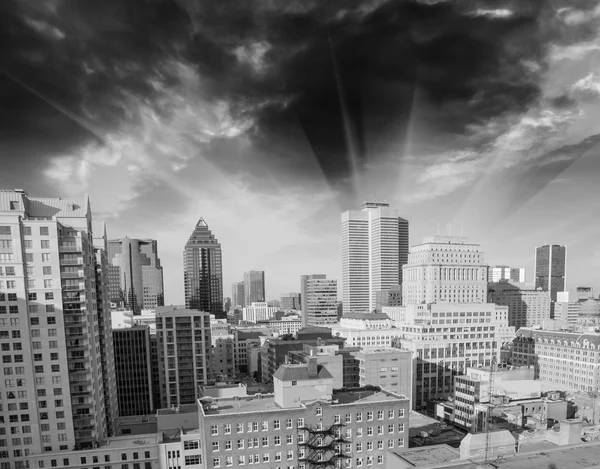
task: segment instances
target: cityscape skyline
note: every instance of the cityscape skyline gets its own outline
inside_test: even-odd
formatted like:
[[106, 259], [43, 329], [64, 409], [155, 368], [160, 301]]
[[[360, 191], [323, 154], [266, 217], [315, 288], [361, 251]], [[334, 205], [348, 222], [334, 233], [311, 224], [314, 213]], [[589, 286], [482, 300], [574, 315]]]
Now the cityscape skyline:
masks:
[[[597, 242], [600, 226], [591, 216], [599, 197], [597, 148], [600, 137], [594, 125], [600, 116], [598, 29], [594, 25], [600, 13], [594, 5], [499, 2], [491, 9], [482, 1], [452, 7], [448, 2], [383, 2], [367, 7], [356, 1], [341, 20], [334, 6], [311, 3], [301, 15], [315, 34], [295, 36], [284, 7], [256, 7], [256, 14], [266, 22], [259, 35], [231, 35], [230, 19], [247, 13], [242, 5], [230, 4], [223, 10], [194, 11], [186, 2], [157, 2], [140, 17], [134, 4], [117, 4], [119, 21], [111, 8], [76, 8], [65, 3], [54, 12], [42, 5], [35, 13], [47, 28], [29, 26], [30, 8], [18, 3], [2, 17], [22, 19], [23, 32], [7, 38], [13, 46], [5, 64], [11, 75], [3, 77], [3, 121], [11, 124], [0, 146], [3, 163], [0, 187], [22, 187], [41, 197], [90, 195], [96, 220], [107, 224], [109, 237], [150, 237], [158, 241], [165, 277], [166, 303], [183, 303], [180, 252], [193, 221], [203, 216], [223, 246], [224, 285], [231, 285], [249, 268], [267, 271], [267, 298], [278, 298], [281, 292], [297, 290], [297, 276], [318, 271], [340, 280], [339, 214], [371, 199], [385, 200], [411, 223], [411, 244], [448, 226], [483, 244], [490, 263], [523, 266], [532, 272], [534, 247], [548, 243], [569, 246], [569, 285], [593, 283], [599, 289], [600, 248]], [[117, 55], [93, 42], [106, 36], [104, 28], [133, 32], [119, 42]], [[345, 94], [350, 140], [345, 140], [331, 50]], [[194, 36], [205, 25], [207, 43], [215, 45], [210, 54], [199, 53]], [[94, 51], [95, 63], [72, 53], [83, 42]], [[63, 32], [62, 14], [86, 26], [82, 29]], [[318, 76], [295, 76], [289, 70], [319, 70]], [[174, 19], [170, 26], [161, 25], [162, 11], [164, 7]], [[40, 48], [39, 61], [28, 52], [32, 42]], [[149, 40], [141, 55], [136, 36]], [[87, 85], [92, 74], [100, 82], [92, 91]], [[467, 60], [456, 50], [471, 50]], [[406, 43], [406, 49], [396, 51], [397, 43]], [[148, 36], [148, 25], [158, 36]]]

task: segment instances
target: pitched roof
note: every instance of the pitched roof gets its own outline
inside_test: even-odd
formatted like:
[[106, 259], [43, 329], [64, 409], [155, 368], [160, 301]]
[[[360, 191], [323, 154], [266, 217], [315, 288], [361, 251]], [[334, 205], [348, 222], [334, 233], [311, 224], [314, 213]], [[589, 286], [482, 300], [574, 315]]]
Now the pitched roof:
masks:
[[[281, 365], [273, 376], [281, 381], [290, 381], [309, 380], [307, 364], [295, 364], [293, 365]], [[316, 379], [323, 379], [334, 378], [325, 367], [319, 364], [317, 368], [318, 371]]]
[[29, 216], [35, 218], [70, 217], [86, 217], [88, 212], [89, 205], [87, 196], [84, 198], [67, 199], [59, 198], [28, 198], [27, 211]]

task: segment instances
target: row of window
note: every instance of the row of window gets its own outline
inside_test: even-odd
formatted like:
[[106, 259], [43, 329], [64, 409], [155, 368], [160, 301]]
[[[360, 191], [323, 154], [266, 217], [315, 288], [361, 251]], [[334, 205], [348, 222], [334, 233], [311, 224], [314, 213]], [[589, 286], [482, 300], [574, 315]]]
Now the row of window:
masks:
[[[11, 226], [0, 226], [0, 235], [8, 235], [12, 234], [11, 231]], [[49, 227], [45, 226], [39, 226], [39, 234], [42, 236], [49, 236]], [[32, 235], [32, 226], [23, 226], [22, 229], [23, 235], [30, 236]], [[16, 202], [11, 201], [11, 207]]]
[[[17, 289], [17, 284], [15, 280], [9, 280], [5, 281], [0, 281], [0, 289], [7, 289], [5, 290]], [[43, 284], [44, 288], [53, 288], [53, 279], [44, 279]], [[27, 287], [31, 289], [33, 288], [37, 288], [35, 279], [27, 279]], [[15, 300], [8, 300], [10, 301], [15, 301], [16, 297]], [[4, 301], [6, 300], [1, 300]]]
[[[94, 464], [100, 462], [100, 456], [80, 456], [80, 464], [86, 464], [90, 463]], [[132, 455], [132, 460], [140, 460], [140, 453], [135, 451]], [[50, 462], [50, 467], [58, 467], [58, 460], [52, 459]], [[38, 468], [43, 469], [45, 466], [45, 460], [38, 460]], [[63, 466], [70, 466], [70, 458], [63, 458]], [[121, 461], [126, 461], [129, 459], [127, 453], [121, 453]], [[111, 462], [111, 456], [105, 453], [103, 462]], [[144, 451], [144, 459], [151, 459], [150, 451]], [[147, 462], [145, 467], [151, 469], [151, 463]], [[78, 464], [76, 461], [74, 464]]]

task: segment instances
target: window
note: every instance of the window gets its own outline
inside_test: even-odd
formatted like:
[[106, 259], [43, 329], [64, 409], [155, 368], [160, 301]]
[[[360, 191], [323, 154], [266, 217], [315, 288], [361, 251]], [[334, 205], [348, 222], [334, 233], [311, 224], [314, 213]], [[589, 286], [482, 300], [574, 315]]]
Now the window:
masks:
[[52, 279], [45, 279], [44, 282], [44, 288], [53, 288], [53, 284]]
[[43, 266], [43, 275], [52, 275], [52, 267], [50, 266]]
[[241, 440], [237, 440], [237, 449], [244, 449], [244, 439], [239, 439]]
[[371, 441], [367, 442], [367, 451], [373, 451], [373, 443], [374, 442]]
[[281, 437], [279, 436], [274, 436], [274, 445], [277, 446], [281, 444]]
[[304, 427], [304, 418], [298, 418], [297, 421], [297, 427], [299, 428]]
[[47, 304], [46, 306], [45, 304], [46, 313], [54, 313], [55, 311], [55, 305], [51, 304]]
[[384, 432], [384, 428], [385, 427], [381, 426], [376, 427], [378, 428], [377, 434], [380, 435], [382, 435]]
[[388, 432], [389, 434], [393, 434], [394, 432], [394, 426], [395, 425], [392, 424], [388, 425]]
[[362, 443], [356, 443], [356, 452], [362, 452]]
[[268, 421], [262, 421], [262, 431], [268, 431]]
[[54, 300], [54, 296], [53, 292], [46, 292], [45, 295], [45, 299], [48, 300]]
[[[228, 451], [232, 450], [232, 442], [233, 441], [229, 440], [225, 442], [225, 450]], [[267, 439], [268, 441], [268, 436]], [[267, 444], [268, 446], [268, 443]]]
[[367, 421], [372, 421], [373, 419], [373, 413], [372, 411], [368, 411], [367, 414]]
[[199, 449], [199, 441], [195, 440], [193, 441], [184, 441], [184, 450], [190, 450]]
[[318, 406], [316, 409], [316, 415], [318, 416], [322, 416], [322, 407]]
[[398, 423], [398, 432], [403, 432], [404, 430], [404, 423], [400, 423], [399, 425]]
[[225, 424], [224, 427], [224, 433], [227, 434], [231, 434], [231, 424]]
[[212, 442], [212, 451], [219, 451], [219, 442]]
[[268, 447], [269, 445], [269, 438], [267, 437], [262, 437], [262, 442], [261, 442], [263, 447]]
[[218, 425], [211, 425], [211, 435], [218, 435]]
[[245, 465], [245, 455], [238, 455], [238, 465]]
[[293, 435], [289, 434], [287, 435], [286, 436], [286, 444], [293, 444]]
[[213, 458], [213, 467], [217, 468], [220, 467], [220, 458]]
[[41, 248], [44, 249], [48, 249], [50, 248], [50, 244], [49, 240], [41, 240]]
[[363, 429], [361, 428], [357, 428], [356, 431], [356, 436], [358, 437], [362, 437], [363, 435]]
[[382, 455], [378, 455], [377, 458], [377, 464], [383, 464], [383, 457]]
[[367, 427], [367, 436], [372, 436], [373, 434], [373, 427]]
[[288, 450], [287, 453], [287, 460], [292, 460], [293, 458], [293, 450]]
[[192, 455], [188, 456], [185, 456], [184, 463], [185, 461], [185, 465], [195, 465], [200, 464], [200, 455]]
[[393, 409], [388, 411], [388, 419], [393, 419], [394, 417], [394, 411]]
[[226, 459], [226, 466], [232, 466], [233, 464], [233, 457], [231, 456], [227, 456]]
[[280, 420], [275, 420], [273, 421], [274, 429], [275, 430], [280, 430]]
[[37, 293], [29, 293], [28, 295], [29, 301], [36, 301], [37, 299]]
[[42, 227], [44, 226], [40, 227], [40, 235], [43, 236], [48, 236], [49, 234], [49, 228], [47, 227]]
[[357, 413], [356, 416], [356, 421], [358, 422], [362, 422], [362, 413]]
[[276, 452], [275, 455], [274, 460], [277, 462], [281, 461], [282, 455], [282, 453], [280, 452]]
[[384, 411], [380, 410], [378, 412], [378, 420], [382, 420], [384, 417]]
[[405, 417], [404, 416], [404, 409], [399, 409], [398, 413], [398, 417], [401, 418]]
[[252, 431], [257, 432], [258, 430], [258, 422], [253, 422], [252, 425]]
[[400, 448], [404, 447], [404, 438], [399, 438], [398, 441], [398, 447]]
[[388, 441], [388, 449], [390, 449], [394, 448], [394, 441], [395, 440], [391, 439], [389, 440]]
[[351, 423], [351, 414], [349, 413], [348, 412], [345, 416], [345, 423]]
[[290, 419], [289, 417], [286, 421], [286, 427], [287, 429], [291, 429], [293, 425], [291, 417]]
[[237, 423], [236, 428], [237, 433], [243, 433], [244, 431], [244, 424], [242, 423]]

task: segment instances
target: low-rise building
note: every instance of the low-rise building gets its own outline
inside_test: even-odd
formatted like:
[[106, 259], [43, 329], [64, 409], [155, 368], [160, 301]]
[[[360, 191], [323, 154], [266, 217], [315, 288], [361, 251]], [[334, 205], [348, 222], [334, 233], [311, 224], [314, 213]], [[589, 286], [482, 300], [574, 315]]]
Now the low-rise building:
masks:
[[299, 330], [302, 329], [302, 319], [298, 316], [293, 316], [288, 317], [284, 316], [279, 320], [273, 320], [259, 321], [258, 325], [264, 325], [272, 329], [274, 333], [276, 333], [279, 335], [296, 335]]
[[274, 376], [274, 393], [246, 398], [216, 399], [203, 399], [200, 414], [200, 425], [202, 457], [206, 469], [241, 466], [253, 463], [265, 469], [288, 467], [307, 469], [315, 467], [384, 467], [389, 449], [404, 448], [407, 442], [409, 398], [372, 387], [348, 391], [333, 390], [333, 379], [325, 367], [320, 367], [314, 359], [303, 365], [282, 365]]
[[367, 347], [353, 354], [359, 362], [359, 386], [363, 387], [369, 385], [378, 386], [385, 390], [410, 397], [412, 392], [412, 352], [396, 348], [371, 347]]
[[343, 328], [364, 330], [365, 329], [390, 329], [393, 325], [393, 321], [384, 313], [373, 312], [369, 313], [352, 312], [344, 315], [340, 320], [339, 325]]

